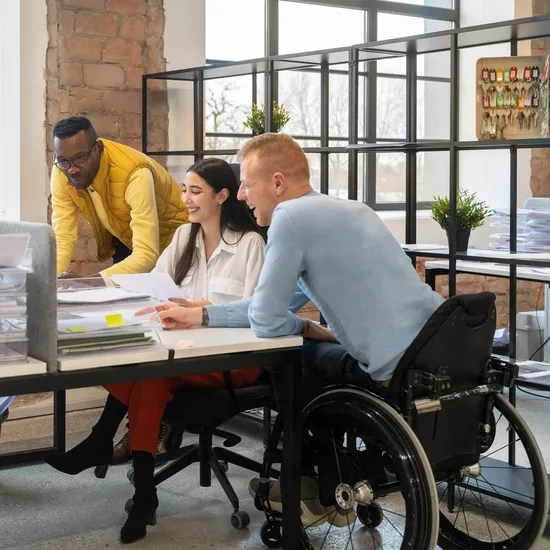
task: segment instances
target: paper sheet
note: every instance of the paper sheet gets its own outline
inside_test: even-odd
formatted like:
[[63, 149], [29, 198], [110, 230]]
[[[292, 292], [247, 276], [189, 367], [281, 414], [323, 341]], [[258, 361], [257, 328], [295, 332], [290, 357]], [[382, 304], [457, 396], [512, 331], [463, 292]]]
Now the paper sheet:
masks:
[[163, 272], [153, 272], [144, 274], [122, 274], [112, 275], [111, 279], [123, 289], [148, 295], [161, 301], [167, 301], [171, 298], [183, 298], [181, 291], [169, 275]]
[[71, 292], [58, 292], [57, 297], [58, 303], [63, 304], [100, 304], [117, 302], [122, 301], [136, 300], [148, 298], [149, 294], [140, 294], [127, 292], [121, 289], [113, 288], [102, 288], [100, 289], [94, 289]]
[[23, 264], [26, 256], [30, 236], [27, 234], [0, 234], [0, 267], [13, 267]]
[[[113, 330], [107, 319], [108, 315], [101, 317], [92, 317], [76, 316], [70, 319], [58, 320], [58, 332], [63, 333], [84, 333], [95, 332], [105, 330]], [[117, 325], [120, 327], [137, 326], [143, 324], [142, 321], [136, 319], [132, 316], [124, 315], [120, 315], [123, 324]]]

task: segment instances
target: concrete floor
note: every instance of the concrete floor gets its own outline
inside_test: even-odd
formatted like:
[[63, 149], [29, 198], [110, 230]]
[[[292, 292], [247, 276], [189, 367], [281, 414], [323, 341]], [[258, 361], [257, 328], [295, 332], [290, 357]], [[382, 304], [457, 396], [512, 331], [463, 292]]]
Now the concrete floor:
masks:
[[[0, 549], [35, 550], [39, 549], [72, 550], [79, 548], [96, 550], [120, 546], [119, 531], [125, 519], [124, 503], [132, 494], [132, 488], [126, 478], [127, 465], [111, 467], [105, 480], [96, 480], [91, 470], [74, 477], [57, 473], [44, 464], [0, 470]], [[265, 518], [254, 507], [246, 489], [251, 474], [235, 467], [230, 470], [230, 478], [241, 500], [241, 507], [251, 515], [251, 523], [248, 529], [237, 531], [230, 526], [231, 508], [216, 480], [211, 488], [199, 488], [198, 483], [198, 468], [194, 466], [159, 487], [158, 525], [148, 528], [147, 538], [131, 546], [137, 550], [199, 549], [224, 550], [230, 548], [248, 550], [264, 548], [258, 533]], [[51, 444], [51, 416], [10, 422], [4, 425], [0, 449], [3, 453], [22, 449], [35, 448]], [[550, 434], [547, 429], [548, 407], [547, 401], [520, 394], [519, 407], [538, 439], [545, 458], [550, 462]], [[234, 420], [228, 428], [246, 437], [237, 449], [242, 453], [259, 460], [262, 452], [260, 425], [240, 418]], [[97, 418], [99, 410], [73, 412], [68, 415], [68, 445], [72, 446], [84, 438]], [[401, 539], [394, 541], [391, 527], [381, 531], [377, 547], [399, 550]], [[354, 537], [356, 550], [373, 548], [372, 536], [363, 530]], [[550, 529], [535, 549], [540, 550], [550, 549]], [[338, 535], [326, 548], [346, 548]], [[347, 529], [340, 529], [342, 539], [347, 540]], [[481, 515], [480, 525], [485, 521]]]

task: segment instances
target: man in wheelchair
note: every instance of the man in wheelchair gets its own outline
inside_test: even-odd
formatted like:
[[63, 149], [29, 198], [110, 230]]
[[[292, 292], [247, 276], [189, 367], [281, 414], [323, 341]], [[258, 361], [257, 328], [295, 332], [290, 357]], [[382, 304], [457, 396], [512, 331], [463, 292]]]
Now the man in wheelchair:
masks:
[[[486, 293], [476, 296], [452, 298], [446, 302], [420, 279], [412, 263], [376, 213], [363, 203], [332, 198], [312, 190], [307, 157], [294, 139], [284, 134], [263, 134], [248, 141], [240, 150], [241, 178], [239, 197], [253, 209], [259, 225], [269, 227], [265, 261], [258, 285], [251, 300], [200, 308], [185, 308], [166, 303], [159, 315], [167, 328], [208, 327], [252, 327], [257, 336], [269, 338], [301, 334], [304, 338], [302, 366], [306, 375], [331, 387], [304, 404], [303, 419], [304, 437], [302, 499], [303, 548], [308, 548], [332, 535], [337, 539], [328, 546], [347, 548], [385, 547], [430, 550], [438, 543], [445, 549], [529, 549], [540, 535], [548, 511], [547, 478], [540, 452], [529, 429], [500, 393], [513, 383], [514, 369], [490, 359], [496, 318], [493, 294]], [[516, 443], [523, 443], [530, 475], [529, 517], [514, 536], [501, 526], [489, 528], [489, 536], [478, 536], [479, 520], [473, 530], [465, 519], [498, 489], [480, 466], [481, 460], [505, 448], [494, 448], [499, 426], [518, 435]], [[267, 479], [272, 463], [276, 461], [281, 422], [276, 423], [265, 457], [266, 475], [249, 485], [257, 507], [265, 511], [268, 519], [261, 532], [263, 542], [270, 547], [280, 547], [282, 506], [278, 481]], [[317, 305], [329, 328], [297, 317], [295, 313], [310, 300]], [[501, 489], [500, 499], [519, 516], [517, 500]], [[280, 371], [271, 371], [277, 400], [281, 401]], [[376, 531], [384, 519], [390, 534]], [[461, 509], [454, 515], [457, 490]], [[368, 529], [356, 530], [357, 519]], [[487, 526], [496, 514], [485, 515]], [[440, 502], [448, 502], [448, 511], [439, 506]]]

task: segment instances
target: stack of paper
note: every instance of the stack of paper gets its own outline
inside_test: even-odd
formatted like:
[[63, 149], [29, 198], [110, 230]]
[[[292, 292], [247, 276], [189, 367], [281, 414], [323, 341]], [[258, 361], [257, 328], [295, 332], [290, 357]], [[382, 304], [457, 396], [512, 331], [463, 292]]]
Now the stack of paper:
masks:
[[115, 313], [103, 316], [89, 316], [71, 315], [58, 320], [58, 353], [62, 355], [98, 351], [106, 351], [115, 349], [148, 345], [153, 343], [152, 336], [148, 333], [157, 327], [153, 323], [118, 313]]

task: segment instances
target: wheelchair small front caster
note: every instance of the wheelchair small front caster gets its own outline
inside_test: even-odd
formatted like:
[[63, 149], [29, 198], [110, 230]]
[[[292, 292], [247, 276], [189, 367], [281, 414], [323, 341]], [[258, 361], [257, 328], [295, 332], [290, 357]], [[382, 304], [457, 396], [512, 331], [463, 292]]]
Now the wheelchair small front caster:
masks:
[[262, 541], [265, 546], [271, 549], [277, 549], [282, 547], [283, 538], [282, 531], [282, 522], [277, 520], [273, 521], [266, 521], [262, 524], [260, 532], [260, 536]]
[[127, 473], [127, 477], [131, 484], [134, 485], [134, 469], [132, 468], [130, 468]]
[[100, 465], [95, 468], [94, 473], [95, 477], [99, 479], [104, 479], [106, 476], [107, 472], [109, 468], [109, 465]]
[[228, 462], [224, 461], [220, 461], [219, 463], [221, 471], [226, 474], [227, 474], [228, 470], [229, 470], [229, 466]]
[[382, 522], [384, 517], [383, 512], [380, 506], [376, 501], [371, 504], [367, 505], [358, 505], [357, 510], [357, 516], [360, 521], [366, 528], [370, 529], [374, 529], [378, 527]]
[[243, 529], [247, 527], [250, 523], [250, 519], [249, 515], [246, 511], [240, 510], [236, 510], [231, 516], [231, 524], [233, 528], [238, 529]]

